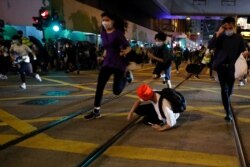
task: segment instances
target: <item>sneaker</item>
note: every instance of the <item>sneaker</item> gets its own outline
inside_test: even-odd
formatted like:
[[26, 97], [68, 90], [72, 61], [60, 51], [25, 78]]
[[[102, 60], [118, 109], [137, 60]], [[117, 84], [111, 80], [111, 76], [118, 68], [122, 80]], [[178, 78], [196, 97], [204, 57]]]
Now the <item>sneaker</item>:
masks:
[[162, 80], [163, 85], [164, 84], [166, 84], [166, 79], [164, 77]]
[[229, 122], [231, 122], [233, 119], [231, 115], [226, 115], [228, 116], [224, 117], [225, 120]]
[[239, 84], [239, 86], [244, 86], [245, 85], [243, 81], [240, 81]]
[[42, 82], [42, 80], [40, 76], [38, 75], [40, 74], [36, 74], [35, 77], [39, 82]]
[[165, 74], [161, 74], [160, 77], [160, 78], [165, 79], [166, 74], [165, 76]]
[[215, 80], [215, 78], [213, 76], [208, 79], [210, 80]]
[[26, 83], [22, 83], [20, 86], [20, 88], [25, 89], [26, 89]]
[[130, 83], [134, 80], [134, 79], [133, 75], [131, 71], [127, 71], [126, 76], [127, 82]]
[[9, 78], [5, 75], [3, 75], [3, 79], [7, 79]]
[[90, 113], [89, 114], [84, 116], [85, 119], [87, 120], [91, 120], [100, 118], [101, 116], [100, 112], [94, 112], [94, 111]]
[[245, 85], [246, 84], [247, 84], [248, 81], [246, 77], [244, 80]]
[[197, 75], [195, 75], [194, 77], [195, 79], [199, 79], [201, 78]]
[[1, 73], [0, 78], [0, 79], [4, 79], [2, 80], [7, 79], [9, 78], [5, 75], [2, 75]]

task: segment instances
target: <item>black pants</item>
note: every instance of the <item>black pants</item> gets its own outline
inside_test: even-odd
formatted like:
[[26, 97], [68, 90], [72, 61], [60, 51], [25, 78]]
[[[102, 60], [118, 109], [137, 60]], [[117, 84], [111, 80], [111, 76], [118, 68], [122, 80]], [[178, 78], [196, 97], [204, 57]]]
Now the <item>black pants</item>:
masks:
[[0, 74], [6, 75], [8, 71], [10, 62], [9, 57], [5, 57], [2, 55], [0, 55]]
[[181, 63], [182, 59], [181, 57], [175, 57], [174, 63], [175, 61], [176, 70], [179, 71], [179, 67]]
[[227, 65], [221, 65], [223, 66], [219, 66], [217, 70], [219, 80], [221, 89], [221, 94], [223, 105], [227, 115], [228, 115], [232, 112], [231, 103], [230, 97], [232, 93], [235, 80], [234, 76], [230, 75], [229, 71], [230, 71]]
[[105, 86], [112, 74], [114, 75], [113, 88], [113, 92], [115, 95], [119, 95], [123, 90], [125, 87], [127, 80], [125, 76], [125, 72], [121, 70], [115, 68], [107, 67], [102, 67], [102, 69], [101, 69], [98, 77], [98, 81], [95, 96], [95, 100], [94, 105], [95, 107], [99, 107], [100, 105], [103, 94], [103, 93]]
[[143, 104], [139, 106], [138, 107], [135, 111], [135, 113], [141, 116], [144, 116], [143, 121], [143, 123], [148, 125], [148, 122], [155, 124], [159, 124], [163, 123], [162, 121], [158, 119], [158, 116], [155, 110], [153, 105], [151, 103], [149, 104]]
[[26, 80], [25, 78], [25, 74], [26, 75], [30, 76], [35, 77], [35, 75], [37, 74], [33, 73], [32, 64], [30, 63], [24, 63], [26, 62], [20, 64], [21, 66], [20, 70], [21, 80], [24, 84]]

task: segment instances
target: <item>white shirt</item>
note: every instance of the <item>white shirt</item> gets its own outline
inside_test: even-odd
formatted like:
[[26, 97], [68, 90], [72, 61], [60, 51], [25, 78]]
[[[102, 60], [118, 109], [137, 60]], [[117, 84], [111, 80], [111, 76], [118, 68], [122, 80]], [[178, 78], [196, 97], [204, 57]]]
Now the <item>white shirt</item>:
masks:
[[[159, 104], [160, 95], [157, 93], [155, 93], [157, 98], [157, 103], [155, 103], [152, 101], [150, 101], [152, 105], [153, 105], [156, 112], [158, 116], [158, 119], [162, 121], [166, 124], [167, 124], [171, 127], [172, 127], [176, 124], [176, 120], [179, 118], [180, 114], [181, 113], [174, 113], [173, 111], [170, 103], [167, 99], [163, 98], [162, 105], [163, 112], [166, 118], [163, 118], [161, 114], [159, 109], [159, 105], [158, 102]], [[143, 101], [141, 98], [140, 101]]]
[[157, 99], [157, 103], [154, 103], [152, 100], [151, 103], [152, 103], [157, 114], [159, 119], [163, 121], [163, 122], [167, 124], [171, 127], [172, 127], [176, 124], [176, 120], [179, 118], [180, 114], [181, 113], [174, 113], [171, 106], [170, 102], [166, 99], [164, 98], [162, 102], [162, 106], [163, 112], [166, 118], [166, 119], [162, 117], [161, 113], [160, 115], [159, 104], [158, 105], [160, 96], [157, 92], [156, 94]]

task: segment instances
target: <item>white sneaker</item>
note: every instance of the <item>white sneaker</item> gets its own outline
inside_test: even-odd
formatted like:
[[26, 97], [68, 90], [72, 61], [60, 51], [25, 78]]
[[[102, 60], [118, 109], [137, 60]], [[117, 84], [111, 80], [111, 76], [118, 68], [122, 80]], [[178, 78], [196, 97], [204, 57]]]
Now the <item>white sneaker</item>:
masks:
[[161, 78], [165, 78], [165, 74], [161, 74], [160, 77]]
[[1, 79], [7, 79], [9, 78], [5, 75], [3, 75], [2, 74]]
[[40, 76], [38, 75], [40, 74], [36, 74], [35, 77], [39, 82], [42, 82], [42, 80]]
[[240, 81], [239, 84], [239, 86], [244, 86], [245, 85], [243, 81]]
[[246, 77], [244, 80], [245, 85], [246, 84], [247, 84], [248, 81]]
[[20, 88], [25, 89], [26, 89], [26, 83], [22, 83], [20, 86]]

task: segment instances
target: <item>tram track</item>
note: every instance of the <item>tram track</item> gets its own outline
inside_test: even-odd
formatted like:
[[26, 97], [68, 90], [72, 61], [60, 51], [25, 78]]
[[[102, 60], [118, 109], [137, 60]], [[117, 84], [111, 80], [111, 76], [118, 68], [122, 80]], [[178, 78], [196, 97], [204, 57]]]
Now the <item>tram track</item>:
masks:
[[[138, 116], [129, 123], [117, 133], [108, 140], [103, 144], [97, 148], [89, 154], [87, 156], [83, 161], [79, 163], [76, 167], [86, 167], [90, 165], [93, 162], [100, 156], [110, 147], [119, 139], [125, 135], [127, 131], [128, 131], [135, 126], [138, 121], [139, 119], [140, 121], [141, 116]], [[175, 89], [179, 87], [180, 86], [191, 77], [192, 77], [192, 74], [191, 74], [186, 77], [186, 78], [176, 85], [173, 89]]]
[[[85, 107], [85, 109], [72, 113], [57, 120], [47, 124], [35, 130], [25, 134], [19, 137], [9, 141], [1, 145], [0, 146], [0, 151], [8, 148], [17, 144], [30, 138], [39, 134], [56, 126], [64, 123], [80, 115], [91, 111], [92, 109], [93, 111], [93, 105], [88, 105], [90, 106]], [[131, 91], [127, 91], [119, 95], [103, 101], [101, 104], [102, 105], [109, 103], [123, 96], [125, 96], [129, 94], [135, 90], [129, 90]], [[85, 101], [94, 99], [94, 97], [90, 97], [90, 98], [85, 99]], [[133, 83], [129, 85], [127, 86], [132, 86], [133, 84]], [[148, 83], [154, 82], [154, 80], [150, 82]], [[145, 79], [144, 81], [146, 81]]]
[[[118, 140], [125, 136], [125, 134], [135, 126], [139, 121], [142, 117], [143, 116], [137, 116], [134, 120], [129, 123], [117, 133], [108, 140], [93, 151], [84, 158], [76, 167], [87, 167], [92, 163], [99, 157], [109, 148]], [[233, 117], [232, 124], [233, 137], [234, 139], [238, 157], [239, 163], [241, 167], [246, 167], [248, 166], [246, 153], [242, 143], [242, 141], [241, 137], [239, 133], [239, 129], [238, 125], [237, 120], [235, 117], [234, 113], [232, 113]], [[191, 77], [192, 77], [192, 74], [191, 74], [188, 76], [178, 84], [173, 88], [176, 89], [180, 86]]]
[[[93, 105], [88, 105], [90, 106], [86, 106], [84, 110], [79, 111], [72, 113], [57, 120], [47, 124], [35, 130], [21, 136], [2, 145], [0, 145], [0, 150], [3, 150], [15, 145], [32, 137], [41, 133], [58, 125], [65, 123], [82, 114], [90, 111], [93, 109]], [[108, 140], [105, 141], [105, 142], [92, 152], [86, 156], [87, 157], [76, 166], [78, 167], [83, 167], [88, 166], [93, 162], [99, 157], [118, 140], [125, 136], [126, 133], [130, 130], [139, 122], [141, 117], [139, 116], [133, 120], [122, 128], [121, 130]], [[232, 127], [233, 135], [235, 142], [236, 147], [240, 166], [244, 167], [248, 166], [245, 152], [239, 132], [237, 121], [237, 120], [232, 112], [233, 118], [233, 120], [230, 127]], [[125, 96], [129, 94], [134, 91], [134, 89], [125, 92], [118, 96], [115, 96], [111, 98], [104, 100], [103, 99], [102, 105], [109, 103], [123, 96]], [[189, 76], [176, 85], [174, 89], [178, 88], [180, 86], [192, 76], [193, 75], [189, 75]], [[93, 100], [93, 97], [89, 97], [91, 98], [84, 99], [85, 101], [89, 100]], [[150, 82], [149, 83], [149, 84], [154, 82], [154, 80]], [[144, 81], [141, 82], [145, 82], [145, 79]], [[129, 84], [132, 85], [134, 84]]]

